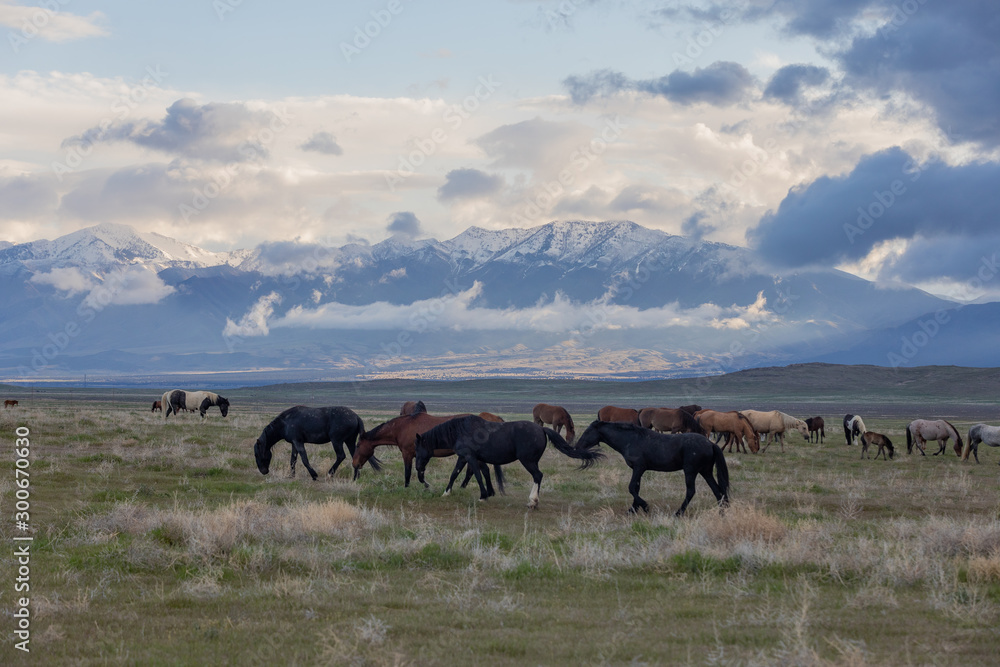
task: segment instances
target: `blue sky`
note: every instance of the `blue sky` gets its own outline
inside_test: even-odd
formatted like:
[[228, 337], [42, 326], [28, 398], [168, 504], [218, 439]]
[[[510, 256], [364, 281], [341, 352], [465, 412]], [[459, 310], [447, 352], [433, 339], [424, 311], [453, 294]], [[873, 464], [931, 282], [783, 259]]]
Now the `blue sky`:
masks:
[[[403, 215], [410, 235], [449, 238], [471, 225], [495, 228], [538, 225], [556, 219], [627, 219], [668, 232], [758, 248], [762, 260], [793, 269], [809, 265], [836, 267], [886, 282], [900, 281], [965, 299], [1000, 291], [988, 285], [970, 291], [970, 278], [1000, 245], [998, 194], [992, 184], [1000, 142], [1000, 20], [991, 2], [762, 0], [726, 2], [671, 0], [494, 0], [480, 3], [396, 1], [341, 3], [205, 0], [162, 3], [0, 0], [0, 240], [15, 242], [54, 236], [109, 220], [222, 251], [290, 237], [339, 245], [350, 240], [378, 241], [400, 230], [391, 225]], [[796, 244], [820, 238], [824, 252], [800, 252]]]

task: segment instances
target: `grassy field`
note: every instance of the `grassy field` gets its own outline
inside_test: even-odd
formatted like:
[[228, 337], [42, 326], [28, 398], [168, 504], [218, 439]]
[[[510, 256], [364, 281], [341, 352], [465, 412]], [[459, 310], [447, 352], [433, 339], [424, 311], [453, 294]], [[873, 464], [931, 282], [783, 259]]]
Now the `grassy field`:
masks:
[[[531, 481], [519, 465], [507, 466], [507, 495], [481, 503], [472, 488], [441, 497], [451, 462], [433, 461], [427, 473], [432, 489], [404, 488], [399, 452], [379, 449], [386, 471], [365, 470], [356, 484], [346, 464], [335, 479], [286, 478], [288, 444], [276, 445], [271, 476], [261, 477], [254, 464], [251, 445], [265, 424], [283, 408], [296, 403], [348, 405], [371, 427], [393, 416], [407, 398], [426, 399], [431, 412], [492, 410], [507, 419], [526, 419], [534, 401], [561, 402], [573, 412], [580, 432], [603, 403], [676, 405], [687, 395], [646, 383], [558, 383], [542, 396], [543, 383], [520, 381], [465, 383], [391, 383], [270, 387], [226, 392], [234, 406], [226, 420], [214, 409], [204, 422], [192, 413], [165, 421], [147, 410], [153, 396], [123, 390], [22, 392], [19, 407], [0, 412], [5, 451], [0, 483], [4, 610], [15, 609], [15, 468], [12, 450], [17, 427], [31, 430], [31, 656], [14, 649], [14, 619], [5, 613], [3, 664], [447, 664], [996, 665], [1000, 639], [1000, 450], [980, 448], [981, 465], [959, 461], [950, 448], [944, 457], [907, 456], [903, 428], [912, 417], [949, 417], [964, 435], [977, 420], [998, 423], [995, 404], [983, 402], [943, 410], [940, 396], [908, 395], [903, 388], [879, 404], [858, 390], [853, 400], [792, 383], [729, 394], [722, 380], [698, 401], [712, 407], [771, 407], [828, 419], [826, 443], [808, 444], [797, 434], [762, 455], [728, 455], [734, 503], [722, 514], [702, 481], [685, 519], [672, 517], [683, 496], [682, 474], [647, 473], [642, 490], [654, 511], [629, 517], [628, 470], [616, 453], [586, 472], [551, 447], [540, 464], [544, 473], [539, 510], [525, 510]], [[859, 448], [845, 446], [839, 422], [845, 412], [861, 413], [869, 428], [889, 435], [898, 448], [892, 461], [859, 460]], [[315, 469], [325, 471], [334, 459], [329, 445], [308, 448]]]

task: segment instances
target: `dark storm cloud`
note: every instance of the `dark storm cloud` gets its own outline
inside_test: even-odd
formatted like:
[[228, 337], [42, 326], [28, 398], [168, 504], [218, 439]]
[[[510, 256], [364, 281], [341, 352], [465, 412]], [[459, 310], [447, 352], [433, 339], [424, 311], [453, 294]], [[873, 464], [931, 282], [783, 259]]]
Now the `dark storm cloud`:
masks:
[[446, 175], [446, 183], [437, 189], [437, 198], [442, 201], [477, 198], [494, 194], [502, 189], [504, 185], [504, 178], [499, 175], [492, 175], [476, 169], [468, 168], [451, 170]]
[[269, 111], [255, 111], [240, 103], [214, 103], [199, 105], [193, 100], [184, 98], [177, 101], [168, 108], [165, 117], [160, 121], [137, 120], [96, 127], [63, 142], [63, 146], [86, 145], [102, 142], [125, 142], [175, 155], [206, 160], [243, 162], [268, 157], [267, 146], [278, 132], [288, 124], [286, 120]]
[[563, 83], [575, 104], [583, 104], [596, 97], [607, 97], [623, 91], [636, 91], [663, 97], [677, 104], [686, 105], [706, 103], [718, 106], [728, 106], [743, 100], [754, 85], [754, 79], [747, 69], [738, 63], [720, 61], [703, 68], [697, 68], [692, 72], [677, 70], [657, 79], [633, 80], [620, 73], [608, 70], [598, 71], [585, 76], [570, 76]]
[[776, 71], [767, 84], [764, 90], [764, 97], [778, 100], [787, 104], [796, 104], [800, 99], [803, 88], [822, 85], [829, 79], [830, 73], [826, 68], [810, 65], [795, 64], [783, 67]]
[[422, 233], [421, 224], [415, 213], [405, 211], [393, 213], [389, 218], [389, 222], [386, 230], [395, 235], [415, 237]]
[[758, 227], [748, 232], [748, 241], [764, 258], [775, 264], [796, 267], [818, 264], [832, 266], [844, 261], [855, 261], [864, 258], [875, 245], [886, 240], [964, 236], [968, 238], [992, 233], [1000, 220], [1000, 165], [993, 163], [976, 163], [952, 167], [936, 160], [920, 165], [900, 149], [894, 148], [864, 157], [849, 175], [838, 177], [821, 177], [811, 184], [791, 190], [777, 210], [765, 215]]
[[312, 135], [309, 140], [299, 146], [300, 150], [314, 152], [329, 155], [343, 155], [343, 150], [332, 133], [324, 131], [320, 131]]

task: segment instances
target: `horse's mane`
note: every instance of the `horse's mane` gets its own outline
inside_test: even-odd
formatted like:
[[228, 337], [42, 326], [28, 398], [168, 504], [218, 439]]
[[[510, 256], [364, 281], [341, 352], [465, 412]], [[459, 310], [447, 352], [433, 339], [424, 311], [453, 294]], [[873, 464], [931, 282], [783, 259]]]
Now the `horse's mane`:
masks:
[[953, 430], [958, 446], [963, 446], [963, 441], [959, 432], [951, 423], [946, 420], [942, 420], [946, 424]]
[[417, 400], [409, 415], [412, 416], [422, 413], [427, 413], [426, 406], [422, 400]]
[[781, 416], [785, 427], [791, 426], [796, 428], [800, 422], [805, 423], [804, 421], [786, 413], [778, 411]]

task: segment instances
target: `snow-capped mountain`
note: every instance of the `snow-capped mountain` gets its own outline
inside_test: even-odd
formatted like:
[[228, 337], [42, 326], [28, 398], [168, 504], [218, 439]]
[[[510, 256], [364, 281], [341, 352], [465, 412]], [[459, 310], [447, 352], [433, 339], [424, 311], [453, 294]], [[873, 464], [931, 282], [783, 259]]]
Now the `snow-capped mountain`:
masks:
[[686, 239], [624, 221], [594, 223], [569, 221], [522, 229], [487, 230], [475, 226], [446, 241], [397, 236], [373, 245], [352, 243], [339, 248], [289, 242], [267, 243], [251, 249], [215, 253], [154, 233], [139, 232], [123, 225], [99, 225], [52, 240], [0, 248], [0, 252], [0, 374], [110, 368], [126, 373], [184, 370], [309, 369], [320, 377], [344, 378], [418, 374], [457, 377], [483, 374], [661, 376], [730, 370], [765, 363], [799, 361], [849, 348], [869, 332], [894, 327], [954, 305], [915, 289], [887, 289], [836, 270], [779, 275], [761, 269], [747, 249]]

